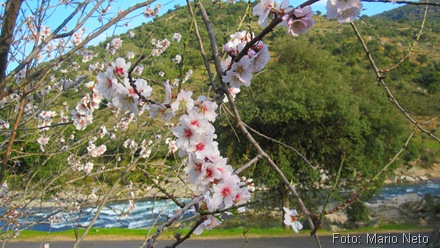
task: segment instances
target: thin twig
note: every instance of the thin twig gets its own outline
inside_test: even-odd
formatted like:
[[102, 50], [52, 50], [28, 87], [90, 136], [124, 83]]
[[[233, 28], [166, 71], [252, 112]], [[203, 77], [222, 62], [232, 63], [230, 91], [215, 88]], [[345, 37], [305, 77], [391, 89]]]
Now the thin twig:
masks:
[[176, 247], [183, 242], [189, 238], [192, 234], [205, 220], [203, 217], [199, 219], [198, 219], [195, 224], [189, 232], [182, 238], [181, 238], [179, 234], [176, 234], [175, 236], [177, 240], [176, 241], [176, 242], [169, 246], [164, 247], [167, 248], [174, 248]]
[[239, 174], [244, 170], [250, 167], [251, 166], [263, 157], [263, 156], [259, 154], [245, 164], [243, 165], [239, 168], [234, 171], [235, 174]]
[[357, 37], [361, 43], [363, 48], [372, 67], [376, 75], [377, 79], [382, 85], [386, 91], [388, 97], [393, 104], [404, 114], [407, 119], [417, 126], [417, 128], [434, 139], [440, 143], [440, 138], [437, 137], [433, 134], [428, 131], [416, 120], [402, 107], [393, 95], [387, 85], [374, 60], [370, 51], [369, 50], [367, 45], [356, 26], [354, 22], [351, 22], [351, 25]]
[[210, 84], [213, 88], [216, 93], [218, 92], [218, 88], [214, 81], [214, 77], [205, 51], [202, 39], [200, 35], [197, 23], [191, 4], [189, 0], [187, 0], [187, 4], [189, 12], [191, 16], [193, 23], [195, 35], [196, 35], [200, 50], [200, 53], [203, 59], [205, 68], [207, 71], [209, 79]]
[[[219, 73], [218, 76], [222, 84], [222, 88], [224, 92], [227, 96], [229, 101], [230, 106], [234, 114], [237, 124], [248, 140], [254, 147], [257, 151], [257, 153], [267, 160], [269, 164], [275, 171], [286, 185], [288, 185], [289, 189], [292, 194], [296, 199], [301, 209], [307, 217], [309, 225], [313, 230], [314, 226], [314, 223], [312, 219], [312, 215], [305, 205], [302, 199], [298, 193], [295, 186], [290, 184], [289, 180], [285, 176], [284, 174], [276, 164], [271, 158], [261, 147], [258, 143], [249, 132], [244, 125], [239, 113], [237, 109], [232, 96], [228, 89], [227, 84], [222, 81], [222, 74], [224, 73]], [[212, 26], [207, 15], [202, 3], [199, 0], [198, 5], [201, 11], [202, 18], [205, 23], [206, 28], [208, 32], [210, 41], [213, 51], [213, 55], [216, 68], [217, 72], [222, 72], [221, 62], [220, 64], [215, 61], [220, 61], [217, 51], [217, 43]], [[322, 247], [321, 243], [318, 236], [314, 233], [314, 237], [317, 243], [318, 247]], [[249, 42], [241, 52], [247, 53], [247, 51], [253, 45], [247, 46], [250, 44]], [[307, 1], [310, 2], [317, 2], [315, 1]]]
[[185, 203], [181, 202], [179, 202], [175, 196], [167, 192], [166, 190], [153, 180], [147, 171], [141, 168], [138, 169], [144, 174], [144, 176], [149, 180], [164, 194], [181, 208], [185, 207]]
[[407, 147], [414, 134], [415, 134], [415, 130], [413, 130], [407, 139], [404, 145], [395, 155], [390, 161], [389, 163], [382, 168], [382, 170], [377, 173], [371, 180], [354, 194], [351, 198], [347, 200], [343, 203], [328, 211], [325, 211], [325, 215], [334, 213], [343, 209], [358, 199], [365, 190], [369, 189], [370, 185], [389, 168], [389, 166], [395, 162], [402, 153]]
[[415, 39], [407, 53], [402, 57], [400, 61], [399, 61], [394, 65], [389, 68], [381, 70], [380, 71], [381, 73], [385, 73], [390, 71], [396, 68], [410, 57], [411, 52], [412, 52], [420, 38], [424, 29], [425, 22], [427, 17], [428, 7], [428, 5], [426, 5], [423, 19], [420, 29]]

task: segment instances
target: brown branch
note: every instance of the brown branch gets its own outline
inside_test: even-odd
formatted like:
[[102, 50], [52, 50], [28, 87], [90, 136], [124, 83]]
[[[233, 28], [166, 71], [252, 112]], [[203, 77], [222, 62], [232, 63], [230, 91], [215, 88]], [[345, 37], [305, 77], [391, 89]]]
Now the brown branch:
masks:
[[[288, 185], [289, 189], [292, 194], [296, 199], [301, 209], [307, 217], [309, 225], [313, 230], [314, 224], [312, 219], [312, 215], [305, 205], [301, 197], [298, 193], [295, 186], [290, 184], [289, 180], [285, 176], [284, 174], [276, 164], [271, 158], [261, 147], [258, 143], [249, 132], [242, 121], [231, 94], [228, 89], [227, 84], [222, 81], [222, 68], [220, 63], [215, 62], [220, 60], [217, 51], [217, 43], [212, 26], [202, 4], [199, 0], [198, 5], [201, 11], [202, 17], [209, 35], [210, 42], [212, 47], [214, 60], [217, 72], [221, 72], [218, 76], [222, 84], [222, 88], [224, 92], [227, 96], [232, 110], [234, 114], [237, 124], [248, 140], [254, 147], [257, 151], [257, 154], [260, 155], [267, 160], [269, 164], [272, 168], [280, 177], [282, 182]], [[318, 247], [322, 247], [318, 236], [314, 233], [314, 237], [317, 243]], [[249, 42], [242, 51], [247, 51], [251, 46]], [[316, 2], [317, 1], [309, 1], [305, 3]], [[272, 20], [271, 24], [274, 22]]]
[[45, 126], [40, 127], [36, 128], [27, 128], [19, 129], [5, 130], [1, 130], [0, 133], [12, 132], [21, 131], [39, 130], [43, 130], [42, 129], [54, 127], [68, 125], [73, 123], [73, 121], [71, 121], [69, 122], [61, 123]]
[[409, 58], [412, 51], [414, 49], [422, 34], [427, 16], [428, 9], [428, 5], [426, 5], [423, 20], [420, 29], [415, 39], [407, 53], [402, 57], [400, 61], [399, 61], [394, 65], [387, 69], [379, 70], [381, 73], [385, 73], [390, 71], [396, 68], [405, 61]]
[[[70, 35], [68, 34], [72, 35], [75, 31], [79, 29], [79, 27], [76, 28], [70, 32], [61, 35], [57, 35], [57, 34], [62, 28], [66, 26], [66, 24], [89, 2], [84, 2], [79, 4], [77, 8], [54, 30], [49, 36], [42, 41], [40, 45], [36, 46], [31, 52], [14, 70], [9, 73], [7, 78], [6, 78], [5, 82], [10, 80], [13, 77], [21, 70], [27, 66], [40, 52], [49, 42], [57, 38], [61, 38]], [[95, 8], [104, 2], [101, 0], [101, 3], [96, 4]], [[0, 92], [2, 92], [2, 89], [0, 89]]]
[[145, 248], [145, 247], [149, 248], [153, 248], [154, 247], [154, 243], [158, 237], [164, 230], [167, 226], [168, 227], [181, 216], [189, 209], [202, 200], [203, 200], [203, 195], [199, 195], [201, 196], [196, 197], [193, 201], [189, 203], [183, 208], [174, 215], [163, 224], [157, 228], [156, 232], [155, 233], [150, 239], [146, 239], [141, 247], [141, 248]]
[[128, 166], [127, 167], [123, 173], [119, 176], [110, 189], [104, 197], [102, 201], [99, 205], [94, 216], [90, 222], [90, 223], [84, 231], [84, 232], [75, 242], [73, 246], [75, 248], [79, 247], [79, 245], [83, 240], [89, 232], [98, 218], [105, 204], [106, 204], [110, 197], [119, 185], [119, 181], [120, 183], [129, 171], [130, 172], [135, 166], [136, 168], [137, 161], [134, 161]]
[[149, 181], [151, 181], [154, 185], [156, 187], [164, 194], [176, 204], [181, 208], [185, 207], [185, 203], [181, 202], [179, 202], [175, 196], [169, 193], [162, 187], [152, 179], [149, 173], [145, 170], [141, 168], [139, 168], [139, 169]]
[[198, 219], [194, 225], [188, 233], [182, 238], [180, 237], [180, 233], [176, 233], [175, 237], [177, 238], [176, 242], [169, 246], [164, 247], [167, 248], [174, 248], [176, 247], [183, 242], [189, 238], [192, 234], [198, 227], [199, 226], [205, 221], [205, 218], [201, 217], [203, 218]]
[[363, 48], [372, 67], [376, 75], [378, 82], [380, 82], [386, 91], [388, 97], [393, 104], [404, 114], [407, 119], [415, 125], [416, 125], [419, 130], [428, 135], [440, 143], [440, 139], [433, 134], [428, 131], [415, 119], [402, 107], [393, 95], [387, 85], [372, 56], [371, 52], [370, 52], [366, 43], [356, 26], [352, 21], [351, 25], [357, 37], [361, 43]]
[[413, 130], [407, 139], [404, 145], [396, 154], [390, 161], [388, 164], [383, 167], [381, 171], [380, 171], [365, 185], [360, 189], [350, 198], [343, 203], [328, 211], [323, 212], [324, 215], [331, 214], [335, 212], [339, 211], [343, 209], [358, 199], [365, 190], [369, 189], [370, 185], [376, 180], [377, 180], [379, 176], [383, 174], [389, 167], [392, 164], [396, 161], [401, 154], [407, 147], [410, 141], [415, 133], [415, 130]]
[[312, 165], [305, 156], [298, 151], [298, 150], [293, 147], [275, 139], [268, 136], [259, 132], [251, 127], [245, 123], [243, 123], [249, 130], [253, 132], [262, 137], [274, 142], [283, 146], [287, 148], [292, 150], [308, 164], [311, 169], [316, 169], [316, 168], [312, 166]]
[[263, 158], [263, 156], [259, 154], [245, 164], [243, 165], [239, 168], [234, 171], [235, 174], [239, 174], [244, 170], [248, 168], [258, 161], [259, 160]]
[[[212, 43], [213, 39], [214, 41], [216, 40], [214, 31], [208, 16], [205, 9], [204, 8], [203, 4], [199, 1], [196, 3], [200, 10], [202, 17], [203, 20], [208, 33], [209, 38], [211, 42], [211, 51], [218, 78], [220, 82], [220, 85], [223, 84], [222, 79], [223, 71], [220, 58], [218, 54], [218, 47], [216, 42]], [[222, 88], [224, 92], [224, 90], [226, 89]], [[228, 91], [227, 88], [226, 91]]]
[[[16, 131], [13, 131], [9, 140], [8, 146], [6, 148], [5, 156], [4, 156], [1, 167], [0, 172], [0, 185], [4, 182], [7, 165], [12, 149], [17, 133]], [[19, 108], [14, 125], [14, 130], [17, 129], [20, 123], [23, 114], [24, 108], [26, 101], [26, 94], [23, 94], [20, 104]]]
[[[12, 42], [14, 41], [13, 36], [19, 11], [24, 0], [8, 0], [5, 5], [5, 14], [2, 21], [3, 21], [1, 34], [0, 37], [0, 93], [5, 88], [6, 84], [6, 73], [8, 57]], [[1, 100], [4, 97], [0, 97]]]
[[[25, 85], [30, 83], [33, 79], [37, 78], [49, 70], [53, 67], [53, 65], [57, 64], [63, 61], [71, 56], [81, 49], [89, 42], [93, 39], [97, 37], [108, 29], [120, 20], [130, 13], [142, 7], [144, 7], [156, 1], [157, 0], [148, 0], [150, 1], [143, 2], [135, 5], [120, 13], [96, 32], [88, 36], [79, 44], [66, 53], [67, 54], [62, 55], [55, 59], [50, 63], [43, 67], [39, 67], [36, 71], [21, 81], [18, 85], [14, 85], [5, 90], [0, 89], [0, 100], [11, 93], [16, 91], [21, 88]], [[6, 82], [12, 79], [11, 75], [6, 76]]]
[[191, 16], [193, 23], [195, 35], [196, 35], [200, 50], [200, 55], [202, 56], [204, 63], [205, 68], [207, 71], [209, 79], [210, 84], [213, 88], [216, 93], [219, 93], [218, 88], [214, 81], [214, 77], [211, 70], [211, 67], [207, 58], [202, 39], [200, 35], [196, 19], [190, 2], [187, 0], [187, 2], [188, 10]]

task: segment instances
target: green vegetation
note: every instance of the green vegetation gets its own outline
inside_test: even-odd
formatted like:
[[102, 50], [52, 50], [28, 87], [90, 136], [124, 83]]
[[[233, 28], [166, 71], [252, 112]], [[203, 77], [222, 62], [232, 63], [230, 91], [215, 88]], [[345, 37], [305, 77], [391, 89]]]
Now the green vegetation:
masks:
[[[244, 233], [250, 238], [279, 237], [292, 236], [292, 230], [281, 228], [252, 228], [248, 229], [242, 228], [231, 228], [229, 229], [222, 229], [206, 230], [199, 236], [195, 235], [191, 236], [191, 239], [209, 239], [232, 238], [242, 238]], [[144, 240], [146, 233], [150, 230], [138, 229], [108, 228], [93, 228], [87, 237], [88, 240]], [[73, 240], [74, 235], [74, 231], [51, 232], [51, 233], [35, 231], [29, 231], [27, 230], [22, 232], [16, 241], [50, 241]], [[342, 230], [338, 232], [342, 234], [346, 233], [379, 232], [385, 233], [389, 232], [410, 231], [418, 231], [422, 232], [426, 231], [430, 231], [433, 229], [417, 226], [413, 226], [394, 224], [396, 225], [385, 225], [378, 228], [362, 228], [346, 231]], [[173, 230], [165, 230], [164, 234], [158, 239], [173, 239], [175, 233], [179, 233], [186, 234], [190, 229], [175, 229]], [[309, 235], [310, 230], [302, 230], [295, 236], [300, 236]], [[323, 230], [318, 233], [322, 236], [332, 235], [333, 232]], [[155, 229], [152, 229], [150, 233], [154, 233]]]
[[[244, 122], [257, 131], [283, 143], [282, 145], [257, 135], [257, 140], [298, 188], [309, 206], [319, 206], [326, 195], [322, 192], [336, 183], [339, 189], [356, 190], [378, 173], [403, 145], [410, 132], [411, 127], [400, 112], [390, 104], [383, 89], [377, 86], [375, 77], [361, 47], [349, 25], [339, 25], [320, 16], [315, 16], [316, 26], [301, 38], [286, 37], [284, 28], [279, 27], [263, 41], [267, 43], [273, 59], [265, 70], [254, 77], [251, 88], [243, 88], [236, 101]], [[182, 87], [207, 93], [207, 79], [186, 8], [182, 7], [133, 30], [136, 35], [133, 40], [122, 34], [123, 48], [111, 57], [105, 58], [105, 42], [91, 49], [99, 54], [98, 58], [111, 60], [119, 56], [124, 57], [128, 51], [149, 54], [152, 48], [151, 39], [170, 39], [175, 31], [183, 35], [182, 43], [175, 43], [159, 58], [149, 57], [142, 63], [145, 69], [142, 76], [159, 91], [164, 78], [158, 76], [161, 70], [167, 79], [182, 78], [188, 70], [195, 70], [194, 76]], [[427, 122], [440, 113], [440, 75], [440, 53], [435, 48], [440, 42], [440, 28], [435, 20], [430, 22], [410, 58], [394, 70], [385, 73], [386, 81], [400, 103], [410, 113]], [[53, 141], [46, 147], [58, 151], [50, 155], [41, 153], [38, 144], [25, 141], [37, 139], [23, 134], [23, 138], [14, 144], [12, 156], [16, 164], [10, 166], [10, 186], [19, 189], [33, 182], [37, 189], [49, 181], [51, 174], [61, 175], [66, 167], [67, 153], [63, 153], [57, 141]], [[369, 17], [357, 22], [380, 68], [386, 69], [398, 62], [412, 44], [420, 24], [411, 20], [395, 22], [397, 16], [392, 21], [379, 17]], [[112, 139], [106, 137], [101, 142], [107, 144], [107, 156], [94, 159], [95, 166], [127, 166], [130, 156], [122, 156], [122, 162], [117, 162], [117, 155], [130, 154], [130, 149], [121, 148], [126, 137], [134, 137], [137, 141], [157, 135], [165, 137], [168, 130], [158, 129], [158, 124], [142, 116], [135, 125], [127, 131], [124, 137]], [[217, 122], [219, 144], [229, 163], [235, 166], [249, 161], [256, 153], [244, 140], [243, 134], [235, 133], [233, 120]], [[418, 160], [421, 164], [429, 166], [440, 158], [440, 145], [424, 134], [417, 134], [400, 159], [392, 165], [386, 175], [382, 175], [374, 184], [378, 190], [386, 177], [403, 164]], [[218, 46], [222, 45], [239, 25], [239, 14], [244, 14], [247, 3], [242, 1], [231, 5], [205, 3], [217, 35]], [[254, 178], [259, 182], [287, 196], [278, 178], [263, 161], [246, 172], [246, 176]], [[157, 175], [164, 175], [178, 167], [177, 159], [167, 155], [167, 149], [154, 147], [152, 153], [157, 158], [167, 158], [144, 166], [146, 170]], [[110, 127], [117, 122], [107, 107], [103, 104], [95, 117], [94, 124], [84, 131], [76, 131], [75, 137], [95, 136], [99, 128], [96, 123], [103, 122]], [[72, 184], [88, 194], [96, 183], [111, 185], [119, 175], [119, 171], [104, 173], [97, 178], [85, 177]], [[46, 97], [57, 97], [57, 101], [49, 103], [45, 107], [61, 109], [61, 102], [66, 101], [68, 106], [75, 106], [76, 102], [86, 90], [80, 86], [79, 92], [67, 91], [58, 96], [51, 93]], [[118, 235], [143, 237], [146, 230], [114, 229], [95, 229], [89, 235]], [[293, 232], [282, 229], [267, 229], [266, 223], [261, 222], [259, 227], [250, 229], [249, 234], [262, 235], [287, 235]], [[243, 228], [206, 231], [202, 237], [242, 236]], [[351, 221], [364, 220], [366, 215], [362, 206], [352, 205]], [[140, 172], [134, 171], [126, 175], [126, 180], [141, 184], [149, 181]], [[56, 185], [85, 175], [74, 172], [56, 179]], [[57, 129], [55, 134], [67, 140], [74, 132], [71, 126], [64, 129]], [[78, 145], [70, 150], [79, 157], [87, 153], [86, 148]], [[38, 232], [24, 231], [20, 237], [27, 240], [42, 234]], [[185, 60], [181, 66], [171, 61], [175, 54], [182, 54]], [[196, 17], [208, 52], [209, 47], [200, 17]], [[438, 136], [439, 121], [432, 121], [428, 129]], [[280, 205], [280, 194], [274, 194], [267, 205]], [[408, 230], [416, 227], [388, 226], [381, 230]], [[255, 21], [245, 18], [245, 22], [256, 31], [260, 29]], [[309, 165], [291, 148], [295, 148], [309, 160]], [[50, 234], [73, 237], [73, 231]], [[346, 199], [346, 195], [334, 194], [335, 200]], [[336, 174], [342, 165], [340, 181], [336, 182]], [[429, 16], [438, 17], [438, 12], [431, 12]], [[222, 117], [230, 118], [222, 108]], [[95, 75], [89, 75], [88, 80], [95, 80]], [[172, 236], [174, 231], [168, 231], [165, 236]], [[11, 112], [15, 110], [11, 107], [3, 110]], [[36, 123], [30, 123], [27, 127], [35, 127]], [[368, 198], [374, 190], [363, 196]], [[324, 173], [328, 180], [321, 180]], [[0, 141], [4, 142], [4, 136], [0, 136]]]

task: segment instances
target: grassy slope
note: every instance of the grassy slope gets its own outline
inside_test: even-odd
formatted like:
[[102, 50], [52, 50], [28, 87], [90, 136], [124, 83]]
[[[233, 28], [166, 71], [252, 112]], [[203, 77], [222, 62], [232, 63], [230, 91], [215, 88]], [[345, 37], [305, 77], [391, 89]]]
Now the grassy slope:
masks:
[[[118, 228], [98, 229], [94, 228], [90, 232], [85, 240], [143, 240], [148, 231], [140, 229], [128, 229]], [[73, 231], [54, 232], [50, 233], [34, 231], [23, 231], [17, 239], [14, 239], [14, 242], [30, 241], [35, 242], [62, 241], [73, 241], [75, 236]], [[299, 236], [308, 236], [310, 231], [311, 230], [303, 230], [298, 234], [294, 234], [292, 230], [281, 228], [267, 228], [263, 229], [251, 228], [246, 233], [246, 237], [251, 238], [278, 237], [285, 237], [294, 235]], [[425, 227], [398, 225], [388, 225], [378, 228], [362, 228], [354, 230], [344, 231], [340, 231], [341, 234], [348, 233], [356, 233], [373, 232], [378, 233], [401, 232], [409, 232], [413, 231], [422, 232], [429, 232], [433, 230]], [[195, 239], [200, 239], [243, 238], [244, 228], [231, 228], [229, 229], [216, 229], [203, 232], [200, 236], [194, 235], [190, 238]], [[173, 239], [175, 233], [180, 232], [184, 235], [190, 230], [187, 229], [177, 229], [173, 230], [167, 230], [161, 235], [159, 239]], [[333, 232], [321, 230], [317, 233], [322, 236], [328, 236], [333, 234]], [[149, 233], [154, 233], [154, 229]]]

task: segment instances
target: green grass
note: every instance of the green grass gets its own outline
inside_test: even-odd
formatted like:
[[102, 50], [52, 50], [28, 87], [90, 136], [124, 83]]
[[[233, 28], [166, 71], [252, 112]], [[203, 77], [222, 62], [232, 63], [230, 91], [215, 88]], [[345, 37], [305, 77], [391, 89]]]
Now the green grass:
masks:
[[[233, 238], [242, 238], [244, 234], [248, 237], [258, 238], [269, 237], [279, 237], [296, 235], [297, 236], [304, 236], [309, 235], [310, 230], [302, 230], [299, 234], [295, 234], [293, 230], [281, 228], [253, 228], [249, 229], [241, 228], [230, 228], [228, 229], [223, 229], [205, 230], [200, 236], [192, 235], [191, 239], [210, 239]], [[157, 229], [140, 229], [110, 228], [93, 228], [88, 234], [86, 239], [91, 240], [98, 240], [102, 239], [109, 240], [143, 240], [149, 231], [151, 236]], [[66, 231], [54, 232], [26, 231], [23, 231], [15, 241], [50, 241], [75, 240], [75, 234], [73, 230]], [[337, 231], [340, 233], [387, 232], [418, 231], [423, 232], [429, 232], [433, 230], [431, 228], [396, 224], [386, 225], [377, 228], [362, 228], [353, 230]], [[182, 233], [183, 237], [190, 229], [167, 229], [160, 237], [160, 239], [173, 239], [175, 233]], [[324, 230], [320, 230], [317, 234], [323, 236], [332, 235], [333, 232]], [[85, 230], [79, 230], [79, 235], [83, 234]]]

